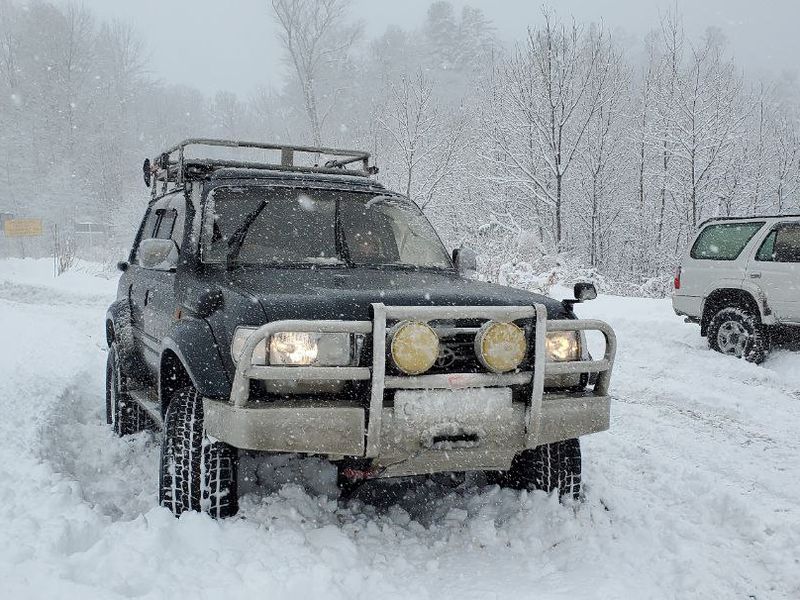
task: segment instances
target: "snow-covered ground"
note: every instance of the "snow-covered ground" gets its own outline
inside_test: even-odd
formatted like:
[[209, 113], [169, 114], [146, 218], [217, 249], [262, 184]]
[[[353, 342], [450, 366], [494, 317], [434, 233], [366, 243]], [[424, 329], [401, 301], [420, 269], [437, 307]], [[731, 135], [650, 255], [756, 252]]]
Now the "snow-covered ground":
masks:
[[53, 280], [48, 261], [0, 261], [0, 596], [7, 598], [416, 598], [503, 598], [681, 598], [747, 599], [800, 598], [800, 354], [777, 352], [761, 368], [707, 351], [697, 329], [672, 315], [669, 301], [604, 297], [579, 307], [580, 316], [604, 318], [616, 328], [619, 340], [611, 431], [584, 438], [585, 502], [563, 507], [552, 497], [501, 490], [473, 478], [456, 489], [434, 484], [377, 488], [373, 504], [338, 504], [331, 467], [320, 461], [279, 460], [253, 467], [252, 479], [283, 482], [257, 485], [243, 499], [239, 517], [220, 523], [194, 513], [175, 519], [156, 504], [157, 439], [149, 432], [118, 440], [104, 423], [103, 392], [105, 353], [102, 318], [115, 290], [115, 281], [75, 271]]

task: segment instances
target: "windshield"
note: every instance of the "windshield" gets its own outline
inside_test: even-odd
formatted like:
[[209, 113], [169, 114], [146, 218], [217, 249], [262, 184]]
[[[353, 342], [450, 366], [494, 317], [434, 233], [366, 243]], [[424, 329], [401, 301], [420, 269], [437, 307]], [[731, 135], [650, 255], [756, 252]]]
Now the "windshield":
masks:
[[223, 263], [232, 258], [238, 263], [291, 265], [302, 264], [333, 265], [390, 265], [429, 268], [453, 268], [450, 259], [433, 228], [418, 208], [406, 199], [368, 193], [344, 191], [253, 186], [249, 187], [219, 187], [210, 192], [205, 208], [201, 244], [201, 255], [204, 262]]

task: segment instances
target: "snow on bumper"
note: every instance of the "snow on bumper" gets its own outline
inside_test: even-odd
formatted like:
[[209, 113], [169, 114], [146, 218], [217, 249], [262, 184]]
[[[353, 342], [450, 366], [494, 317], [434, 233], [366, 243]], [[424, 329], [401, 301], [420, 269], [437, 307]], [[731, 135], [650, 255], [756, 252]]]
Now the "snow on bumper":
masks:
[[[383, 432], [381, 446], [374, 461], [384, 477], [455, 470], [507, 469], [516, 453], [530, 445], [527, 429], [529, 407], [524, 402], [510, 402], [507, 409], [481, 419], [441, 420], [437, 414], [416, 414], [410, 420], [401, 406], [383, 407], [381, 416]], [[236, 407], [229, 403], [206, 399], [204, 404], [205, 424], [209, 435], [243, 449], [262, 451], [307, 453], [338, 456], [363, 456], [365, 452], [365, 409], [360, 406], [343, 404], [323, 406], [302, 401], [247, 407]], [[541, 427], [534, 446], [606, 430], [609, 426], [610, 398], [589, 393], [575, 394], [545, 394], [541, 404]], [[475, 398], [480, 399], [480, 390], [476, 390]]]
[[[522, 449], [607, 429], [609, 421], [609, 385], [616, 347], [615, 335], [607, 323], [591, 320], [547, 320], [546, 308], [541, 305], [522, 307], [402, 307], [373, 304], [373, 321], [282, 321], [264, 325], [249, 336], [238, 363], [229, 402], [206, 399], [204, 410], [208, 434], [237, 447], [256, 450], [370, 457], [390, 475], [451, 470], [507, 468], [514, 455]], [[387, 320], [479, 319], [505, 321], [536, 319], [533, 337], [533, 371], [498, 374], [484, 373], [455, 373], [408, 376], [387, 376], [386, 369]], [[353, 332], [372, 336], [373, 360], [371, 367], [286, 367], [253, 365], [252, 356], [256, 345], [280, 331]], [[289, 400], [265, 403], [249, 402], [250, 380], [370, 380], [369, 403], [336, 402], [321, 400]], [[603, 359], [551, 362], [545, 359], [546, 331], [580, 331], [599, 330], [607, 341]], [[545, 377], [597, 373], [594, 385], [590, 390], [559, 394], [544, 393]], [[449, 408], [437, 411], [430, 408], [438, 403]], [[528, 390], [525, 398], [511, 389]]]

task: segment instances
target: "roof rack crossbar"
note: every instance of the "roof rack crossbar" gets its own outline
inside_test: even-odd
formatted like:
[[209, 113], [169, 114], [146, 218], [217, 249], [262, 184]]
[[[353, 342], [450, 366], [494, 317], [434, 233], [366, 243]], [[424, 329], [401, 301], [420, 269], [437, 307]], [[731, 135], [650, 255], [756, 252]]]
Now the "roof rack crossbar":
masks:
[[[162, 152], [152, 163], [146, 163], [145, 170], [149, 169], [153, 182], [153, 195], [166, 193], [183, 186], [187, 177], [191, 175], [189, 169], [195, 169], [194, 174], [205, 173], [220, 168], [243, 168], [331, 174], [343, 174], [366, 177], [378, 173], [378, 168], [369, 164], [370, 154], [364, 151], [324, 147], [203, 138], [189, 138]], [[280, 151], [280, 163], [208, 158], [187, 158], [186, 149], [191, 146], [201, 146]], [[295, 153], [323, 155], [330, 158], [321, 165], [317, 163], [306, 166], [295, 165]], [[356, 163], [361, 163], [361, 168], [345, 168]], [[161, 190], [157, 192], [158, 182], [162, 183]], [[170, 182], [175, 186], [170, 189]]]
[[740, 220], [763, 219], [786, 218], [800, 218], [800, 213], [794, 213], [790, 214], [750, 215], [736, 216], [723, 216], [711, 217], [704, 220], [699, 224], [699, 227], [711, 222], [718, 221], [735, 221]]

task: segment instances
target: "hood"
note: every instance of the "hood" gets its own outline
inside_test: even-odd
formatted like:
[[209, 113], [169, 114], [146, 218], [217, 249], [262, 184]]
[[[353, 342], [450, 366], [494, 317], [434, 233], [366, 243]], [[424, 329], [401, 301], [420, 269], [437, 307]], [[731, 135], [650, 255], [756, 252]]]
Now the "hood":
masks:
[[389, 305], [433, 306], [478, 305], [524, 306], [538, 303], [546, 305], [549, 319], [568, 318], [568, 312], [560, 302], [542, 295], [504, 286], [465, 279], [452, 272], [410, 271], [396, 269], [354, 268], [293, 269], [253, 267], [247, 266], [229, 274], [229, 283], [234, 290], [260, 303], [268, 321], [284, 319], [324, 319], [369, 320], [371, 316], [371, 304], [379, 302]]

